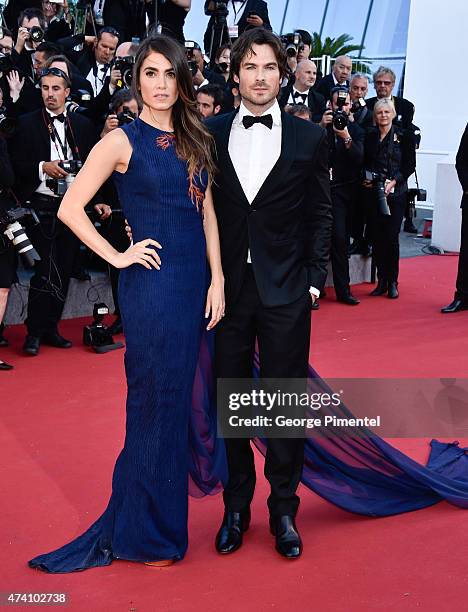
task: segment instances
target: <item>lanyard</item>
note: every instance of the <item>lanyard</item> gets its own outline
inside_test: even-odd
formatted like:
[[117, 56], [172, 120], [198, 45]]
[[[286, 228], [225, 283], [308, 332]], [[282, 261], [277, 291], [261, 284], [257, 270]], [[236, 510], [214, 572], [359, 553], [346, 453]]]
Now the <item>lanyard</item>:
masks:
[[235, 0], [232, 0], [232, 7], [234, 14], [234, 24], [237, 24], [237, 16], [239, 12], [241, 12], [245, 5], [247, 1], [248, 0], [243, 0], [243, 1], [239, 8], [237, 10], [235, 4], [236, 4]]
[[[95, 95], [98, 95], [99, 92], [98, 87], [98, 81], [101, 85], [101, 89], [103, 87], [107, 74], [109, 67], [108, 65], [104, 65], [105, 69], [106, 70], [103, 70], [97, 66], [97, 63], [95, 66], [94, 77], [94, 85]], [[100, 77], [99, 76], [99, 72], [102, 72], [102, 78]]]

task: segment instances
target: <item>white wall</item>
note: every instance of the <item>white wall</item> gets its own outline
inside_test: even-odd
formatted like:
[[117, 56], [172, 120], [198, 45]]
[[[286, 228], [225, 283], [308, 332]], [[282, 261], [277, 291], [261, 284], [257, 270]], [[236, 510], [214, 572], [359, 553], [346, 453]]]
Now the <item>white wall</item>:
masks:
[[420, 186], [428, 189], [428, 200], [434, 203], [436, 191], [436, 170], [438, 161], [447, 159], [448, 154], [453, 154], [457, 149], [468, 118], [467, 96], [468, 92], [468, 79], [466, 73], [466, 59], [468, 51], [468, 0], [411, 0], [407, 50], [407, 58], [404, 96], [416, 105], [415, 122], [422, 130], [422, 141], [418, 156], [418, 175]]

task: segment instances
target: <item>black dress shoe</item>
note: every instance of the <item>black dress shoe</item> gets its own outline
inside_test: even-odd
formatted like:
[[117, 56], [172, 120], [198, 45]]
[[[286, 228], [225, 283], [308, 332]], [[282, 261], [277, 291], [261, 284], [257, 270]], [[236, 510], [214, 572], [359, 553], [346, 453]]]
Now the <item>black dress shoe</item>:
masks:
[[0, 371], [2, 370], [6, 371], [8, 370], [12, 370], [14, 366], [11, 365], [3, 361], [0, 361]]
[[319, 301], [316, 299], [312, 305], [311, 308], [313, 310], [318, 310], [320, 308]]
[[404, 223], [404, 231], [408, 233], [415, 234], [417, 234], [417, 229], [414, 225], [412, 220], [411, 219], [407, 219]]
[[465, 301], [461, 299], [457, 298], [455, 298], [450, 304], [442, 308], [441, 311], [443, 313], [453, 313], [458, 312], [464, 310], [468, 310], [468, 303]]
[[360, 255], [366, 257], [371, 257], [372, 251], [370, 245], [366, 243], [362, 242], [354, 242], [351, 246], [348, 251], [349, 255]]
[[235, 512], [225, 511], [222, 524], [217, 534], [215, 544], [217, 552], [224, 554], [232, 553], [241, 547], [243, 540], [243, 532], [248, 530], [250, 522], [250, 510], [243, 512]]
[[369, 294], [372, 296], [380, 296], [385, 294], [388, 290], [388, 282], [384, 279], [379, 279], [377, 285], [374, 290]]
[[43, 344], [57, 348], [72, 348], [72, 342], [62, 337], [58, 332], [54, 331], [55, 332], [48, 332], [43, 335], [41, 340]]
[[294, 559], [300, 557], [302, 550], [302, 542], [296, 526], [294, 516], [283, 515], [276, 517], [270, 517], [270, 530], [276, 539], [276, 549], [279, 554], [289, 559]]
[[23, 351], [27, 354], [35, 356], [39, 353], [40, 343], [40, 337], [31, 335], [27, 334], [23, 347]]
[[337, 301], [345, 304], [354, 306], [359, 304], [361, 302], [350, 293], [345, 295], [339, 296], [337, 296]]
[[397, 288], [399, 283], [395, 282], [389, 282], [388, 286], [388, 290], [387, 297], [391, 299], [395, 299], [399, 297], [399, 293]]
[[120, 334], [123, 332], [123, 328], [121, 318], [117, 317], [111, 325], [109, 326], [108, 331], [112, 336]]

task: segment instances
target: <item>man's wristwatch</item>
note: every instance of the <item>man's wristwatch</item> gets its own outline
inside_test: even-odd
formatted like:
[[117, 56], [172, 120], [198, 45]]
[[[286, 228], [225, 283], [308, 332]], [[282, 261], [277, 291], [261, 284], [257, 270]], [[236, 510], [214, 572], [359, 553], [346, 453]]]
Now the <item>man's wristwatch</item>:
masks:
[[351, 143], [352, 142], [352, 138], [350, 137], [348, 137], [344, 139], [344, 144], [347, 145]]

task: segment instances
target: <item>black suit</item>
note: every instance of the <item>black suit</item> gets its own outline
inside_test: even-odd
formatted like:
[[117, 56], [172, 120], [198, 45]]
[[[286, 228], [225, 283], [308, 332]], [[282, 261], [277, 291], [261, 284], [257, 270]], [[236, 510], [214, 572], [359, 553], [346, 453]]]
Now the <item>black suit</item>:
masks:
[[352, 207], [356, 198], [356, 193], [361, 176], [364, 153], [364, 132], [358, 125], [351, 123], [347, 127], [353, 142], [348, 150], [341, 138], [335, 135], [332, 127], [328, 128], [328, 139], [330, 144], [329, 163], [332, 173], [331, 193], [332, 197], [333, 223], [331, 257], [334, 286], [338, 298], [346, 297], [350, 292], [349, 262], [348, 255]]
[[462, 187], [463, 193], [461, 204], [462, 212], [461, 240], [456, 287], [456, 298], [461, 299], [468, 303], [468, 124], [463, 134], [456, 158], [456, 170]]
[[[394, 122], [397, 123], [406, 129], [410, 128], [413, 120], [415, 109], [414, 105], [411, 102], [404, 98], [396, 96], [391, 96], [395, 107], [396, 115]], [[372, 113], [373, 111], [375, 104], [378, 99], [377, 96], [366, 100], [367, 106]]]
[[[41, 337], [44, 333], [56, 331], [62, 313], [74, 261], [78, 250], [79, 242], [72, 232], [56, 218], [59, 199], [45, 203], [43, 198], [35, 193], [40, 184], [39, 171], [39, 162], [51, 160], [50, 140], [44, 108], [32, 113], [24, 115], [19, 119], [16, 132], [10, 143], [11, 157], [16, 179], [15, 192], [20, 201], [31, 199], [31, 204], [40, 214], [41, 225], [28, 228], [28, 236], [41, 257], [41, 261], [36, 263], [30, 284], [27, 325], [30, 335]], [[75, 140], [79, 150], [81, 160], [84, 161], [97, 140], [94, 127], [85, 117], [71, 113], [69, 119]], [[92, 202], [102, 201], [98, 194]]]
[[[308, 95], [304, 103], [308, 106], [312, 113], [312, 119], [315, 123], [319, 123], [326, 109], [326, 102], [323, 96], [312, 88], [309, 88]], [[287, 105], [291, 94], [293, 90], [294, 79], [291, 79], [288, 84], [281, 88], [278, 100], [280, 107], [283, 108]]]
[[[330, 98], [331, 91], [333, 88], [338, 86], [334, 81], [333, 74], [328, 74], [319, 81], [315, 86], [315, 91], [323, 96], [325, 100], [329, 100]], [[349, 81], [347, 81], [341, 86], [349, 88]]]
[[[326, 277], [332, 221], [327, 162], [328, 149], [325, 132], [313, 124], [282, 113], [282, 145], [280, 157], [253, 201], [249, 204], [230, 158], [228, 147], [235, 112], [210, 119], [207, 124], [215, 139], [219, 171], [213, 187], [214, 202], [218, 221], [223, 269], [225, 278], [226, 315], [216, 332], [216, 373], [221, 378], [251, 378], [256, 339], [259, 346], [261, 377], [306, 377], [308, 368], [311, 299], [308, 293], [309, 285], [322, 289]], [[303, 463], [303, 439], [269, 439], [264, 473], [272, 486], [268, 504], [271, 515], [295, 515], [300, 501], [296, 494]], [[229, 481], [223, 493], [227, 511], [242, 512], [250, 505], [255, 485], [255, 471], [253, 453], [248, 439], [226, 439], [229, 473]], [[252, 264], [246, 263], [250, 249]]]
[[[241, 18], [239, 20], [238, 25], [239, 31], [238, 29], [239, 36], [246, 30], [249, 25], [247, 19], [249, 13], [253, 13], [261, 18], [263, 22], [263, 27], [269, 30], [272, 30], [269, 18], [267, 2], [263, 0], [247, 0], [246, 6]], [[209, 54], [212, 35], [214, 21], [214, 17], [210, 17], [204, 37], [204, 44], [205, 52]], [[226, 44], [230, 42], [227, 28], [225, 28], [222, 44]]]

